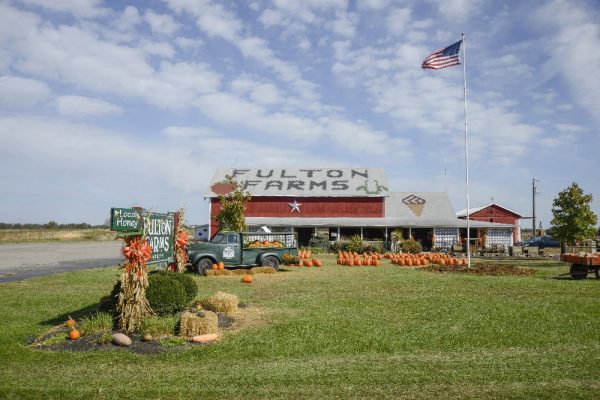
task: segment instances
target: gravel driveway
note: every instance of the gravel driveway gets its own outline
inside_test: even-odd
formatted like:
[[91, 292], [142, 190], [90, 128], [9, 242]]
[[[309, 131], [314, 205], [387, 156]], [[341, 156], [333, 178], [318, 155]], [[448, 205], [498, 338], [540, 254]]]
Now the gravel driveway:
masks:
[[89, 268], [112, 266], [120, 263], [123, 259], [120, 252], [122, 241], [116, 241], [104, 242], [52, 242], [34, 243], [0, 244], [0, 282], [6, 282], [26, 279], [34, 276], [47, 275], [61, 272], [74, 271]]

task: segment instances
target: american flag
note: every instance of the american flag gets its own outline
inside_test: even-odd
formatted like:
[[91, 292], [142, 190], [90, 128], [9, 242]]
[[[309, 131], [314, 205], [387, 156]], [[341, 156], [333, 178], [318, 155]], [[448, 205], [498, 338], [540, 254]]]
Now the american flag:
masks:
[[432, 53], [423, 61], [422, 66], [423, 69], [440, 69], [460, 64], [459, 59], [459, 52], [462, 41], [461, 40], [445, 48], [436, 51]]

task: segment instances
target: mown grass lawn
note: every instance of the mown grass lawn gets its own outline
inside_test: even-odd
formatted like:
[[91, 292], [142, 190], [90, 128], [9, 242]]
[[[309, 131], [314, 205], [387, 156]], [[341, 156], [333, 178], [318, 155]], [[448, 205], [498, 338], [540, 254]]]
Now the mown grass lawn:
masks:
[[381, 267], [345, 267], [334, 265], [334, 256], [323, 256], [324, 268], [289, 267], [277, 275], [257, 275], [251, 285], [242, 284], [239, 277], [196, 277], [202, 298], [221, 290], [238, 295], [243, 302], [263, 308], [268, 324], [225, 336], [219, 343], [180, 352], [139, 356], [126, 351], [54, 352], [35, 350], [27, 346], [27, 338], [37, 336], [67, 317], [95, 307], [100, 297], [108, 293], [120, 273], [116, 268], [89, 270], [0, 284], [0, 398], [103, 398], [138, 399], [168, 398], [199, 399], [224, 398], [299, 398], [600, 398], [600, 281], [591, 277], [584, 281], [551, 278], [568, 270], [567, 265], [556, 262], [522, 261], [521, 265], [540, 269], [533, 277], [491, 277], [433, 273], [393, 266], [386, 261]]

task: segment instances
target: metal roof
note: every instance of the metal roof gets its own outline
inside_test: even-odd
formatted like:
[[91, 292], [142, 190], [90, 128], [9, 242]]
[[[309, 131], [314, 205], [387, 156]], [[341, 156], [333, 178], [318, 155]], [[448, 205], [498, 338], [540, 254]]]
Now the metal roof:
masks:
[[305, 197], [382, 197], [387, 196], [389, 191], [383, 168], [312, 168], [308, 169], [274, 168], [248, 169], [235, 168], [237, 169], [218, 169], [211, 180], [209, 191], [206, 197], [213, 197], [230, 192], [232, 188], [227, 184], [226, 175], [231, 176], [242, 185], [242, 189], [246, 190], [253, 196], [282, 196]]
[[[507, 208], [498, 204], [494, 203], [490, 203], [490, 204], [480, 207], [472, 208], [468, 209], [470, 210], [469, 215], [471, 215], [486, 208], [491, 206], [495, 206], [516, 215], [517, 216], [522, 218], [524, 216], [523, 215]], [[457, 212], [456, 211], [456, 216], [459, 217], [466, 217], [467, 214], [466, 209], [463, 209]]]

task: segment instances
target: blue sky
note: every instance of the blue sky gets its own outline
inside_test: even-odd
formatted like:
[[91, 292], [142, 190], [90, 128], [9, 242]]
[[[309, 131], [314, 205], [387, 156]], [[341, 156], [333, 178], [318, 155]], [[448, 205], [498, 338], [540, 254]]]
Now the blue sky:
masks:
[[204, 196], [216, 167], [384, 167], [391, 191], [447, 191], [456, 211], [465, 208], [462, 66], [433, 71], [419, 68], [427, 54], [458, 41], [463, 30], [467, 35], [468, 108], [471, 206], [481, 206], [493, 201], [527, 216], [531, 214], [531, 178], [538, 178], [537, 219], [549, 227], [552, 199], [574, 180], [594, 196], [593, 210], [600, 215], [600, 7], [598, 1], [370, 0], [274, 0], [244, 1], [176, 0], [133, 2], [106, 2], [99, 0], [0, 0], [0, 222], [76, 222], [103, 223], [112, 207], [138, 205], [164, 212], [185, 206], [188, 223], [199, 224], [209, 221]]

